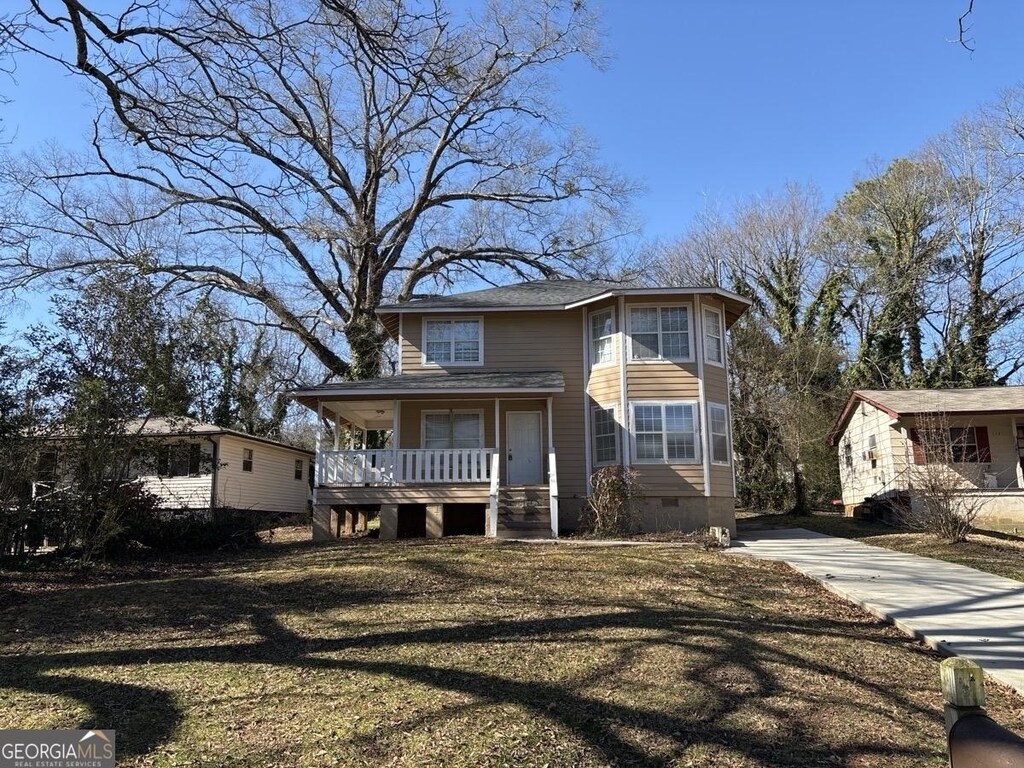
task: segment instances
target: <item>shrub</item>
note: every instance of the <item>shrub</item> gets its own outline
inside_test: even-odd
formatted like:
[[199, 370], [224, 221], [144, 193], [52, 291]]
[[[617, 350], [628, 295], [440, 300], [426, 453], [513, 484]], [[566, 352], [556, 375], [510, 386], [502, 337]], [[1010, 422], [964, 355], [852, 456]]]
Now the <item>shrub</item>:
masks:
[[256, 547], [261, 543], [258, 535], [265, 520], [258, 513], [230, 508], [215, 508], [177, 511], [173, 512], [163, 511], [149, 520], [135, 532], [135, 538], [140, 544], [162, 552], [172, 552], [225, 549], [244, 549]]
[[591, 475], [592, 492], [581, 514], [580, 526], [582, 531], [601, 536], [632, 535], [640, 529], [640, 508], [644, 500], [644, 493], [636, 470], [619, 465], [600, 468]]

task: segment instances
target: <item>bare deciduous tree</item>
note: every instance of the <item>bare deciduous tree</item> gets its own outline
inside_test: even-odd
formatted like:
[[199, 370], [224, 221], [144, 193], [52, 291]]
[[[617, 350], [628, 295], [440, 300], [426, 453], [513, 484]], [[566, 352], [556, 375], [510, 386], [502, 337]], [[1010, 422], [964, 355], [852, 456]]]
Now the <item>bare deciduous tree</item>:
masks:
[[[5, 179], [27, 204], [16, 228], [21, 238], [3, 265], [9, 285], [117, 264], [221, 290], [267, 309], [281, 329], [298, 337], [331, 373], [362, 377], [380, 374], [384, 335], [373, 313], [386, 297], [402, 300], [472, 277], [487, 280], [495, 269], [521, 277], [593, 272], [604, 267], [608, 244], [622, 233], [632, 184], [597, 161], [592, 141], [562, 122], [551, 97], [550, 68], [577, 54], [599, 63], [595, 17], [577, 0], [507, 0], [460, 15], [432, 2], [219, 0], [174, 4], [126, 1], [118, 12], [85, 0], [32, 0], [32, 11], [7, 21], [6, 33], [23, 54], [43, 56], [88, 81], [100, 102], [89, 161], [50, 153], [7, 165]], [[154, 235], [157, 223], [170, 224], [176, 236]], [[338, 350], [339, 334], [349, 347], [351, 365]]]
[[900, 516], [902, 522], [909, 528], [926, 532], [953, 543], [963, 542], [972, 530], [983, 500], [971, 491], [981, 478], [965, 478], [955, 469], [954, 458], [980, 458], [962, 455], [977, 446], [970, 441], [970, 428], [952, 428], [948, 416], [942, 412], [918, 416], [915, 432], [916, 451], [922, 460], [910, 470], [912, 503], [902, 508]]

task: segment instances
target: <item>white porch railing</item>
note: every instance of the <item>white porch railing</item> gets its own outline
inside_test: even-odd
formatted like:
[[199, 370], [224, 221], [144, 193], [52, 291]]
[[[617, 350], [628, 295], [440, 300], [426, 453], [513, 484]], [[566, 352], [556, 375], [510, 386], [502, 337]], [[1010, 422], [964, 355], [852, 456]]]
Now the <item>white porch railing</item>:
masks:
[[389, 486], [424, 483], [490, 483], [492, 474], [492, 458], [497, 452], [493, 449], [384, 449], [321, 451], [317, 454], [317, 484], [321, 486]]

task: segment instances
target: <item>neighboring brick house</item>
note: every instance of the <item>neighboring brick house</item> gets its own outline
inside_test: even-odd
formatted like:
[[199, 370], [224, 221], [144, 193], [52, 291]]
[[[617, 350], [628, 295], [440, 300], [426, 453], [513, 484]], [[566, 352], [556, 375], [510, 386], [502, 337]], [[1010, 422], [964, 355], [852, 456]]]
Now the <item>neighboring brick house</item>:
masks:
[[875, 500], [913, 503], [915, 478], [930, 461], [933, 466], [941, 460], [925, 450], [927, 442], [921, 430], [941, 428], [945, 432], [938, 444], [946, 447], [941, 463], [948, 468], [950, 483], [978, 502], [978, 523], [987, 527], [1011, 528], [1024, 526], [1024, 386], [945, 390], [858, 390], [852, 394], [829, 436], [830, 443], [837, 447], [844, 508], [849, 515], [866, 502]]
[[[574, 530], [595, 467], [619, 464], [635, 466], [647, 493], [643, 521], [645, 530], [734, 526], [734, 483], [727, 374], [726, 331], [749, 306], [747, 299], [718, 288], [627, 288], [581, 280], [537, 281], [380, 307], [378, 315], [399, 349], [399, 375], [375, 380], [333, 383], [294, 393], [294, 398], [334, 424], [335, 444], [318, 448], [314, 508], [314, 537], [335, 537], [379, 512], [382, 537], [471, 533], [495, 536], [557, 536], [560, 530]], [[361, 449], [364, 430], [385, 430], [389, 435], [386, 448]]]

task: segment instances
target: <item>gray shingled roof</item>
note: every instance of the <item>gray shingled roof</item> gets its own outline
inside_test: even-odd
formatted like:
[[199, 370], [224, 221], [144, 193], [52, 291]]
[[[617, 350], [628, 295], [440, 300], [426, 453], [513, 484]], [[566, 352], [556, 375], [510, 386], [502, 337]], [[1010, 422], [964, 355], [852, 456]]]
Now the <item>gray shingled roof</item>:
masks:
[[554, 280], [539, 280], [444, 296], [420, 298], [397, 304], [381, 305], [378, 311], [384, 313], [397, 310], [426, 309], [485, 309], [549, 307], [557, 308], [601, 294], [619, 286], [604, 282], [574, 279], [558, 279]]
[[865, 401], [885, 411], [895, 418], [917, 414], [965, 413], [974, 414], [1024, 412], [1024, 385], [996, 387], [953, 389], [857, 390], [853, 392], [829, 433], [827, 438], [830, 444], [836, 445], [846, 425], [858, 402]]
[[[212, 437], [222, 435], [228, 435], [312, 455], [311, 451], [270, 438], [258, 436], [208, 423], [202, 422], [190, 417], [160, 417], [156, 416], [143, 419], [134, 419], [124, 422], [122, 434], [149, 438], [164, 437]], [[55, 439], [65, 439], [71, 432], [52, 436]]]
[[953, 389], [931, 390], [921, 389], [899, 390], [858, 390], [854, 394], [891, 412], [899, 415], [917, 413], [945, 413], [968, 412], [975, 413], [1017, 411], [1024, 411], [1024, 386], [1007, 386], [966, 389]]
[[442, 390], [458, 394], [465, 391], [492, 390], [496, 392], [520, 390], [536, 390], [554, 392], [564, 391], [564, 378], [561, 371], [498, 372], [491, 371], [452, 374], [446, 373], [406, 375], [356, 381], [347, 381], [325, 384], [291, 393], [292, 397], [297, 399], [326, 394], [353, 395], [378, 394], [382, 395], [423, 393]]

